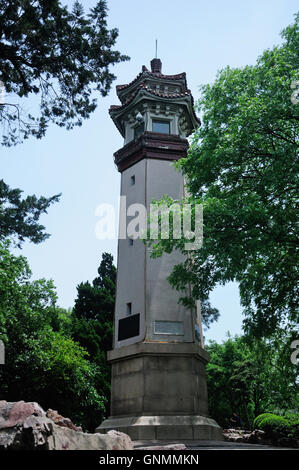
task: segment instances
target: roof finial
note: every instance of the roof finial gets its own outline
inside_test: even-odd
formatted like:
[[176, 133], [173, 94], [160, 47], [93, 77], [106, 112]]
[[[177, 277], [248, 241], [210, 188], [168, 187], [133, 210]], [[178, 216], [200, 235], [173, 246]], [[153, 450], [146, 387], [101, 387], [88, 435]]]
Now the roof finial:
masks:
[[155, 43], [155, 57], [151, 62], [151, 71], [154, 73], [161, 73], [162, 68], [162, 64], [160, 59], [158, 59], [157, 55], [158, 41], [156, 38]]

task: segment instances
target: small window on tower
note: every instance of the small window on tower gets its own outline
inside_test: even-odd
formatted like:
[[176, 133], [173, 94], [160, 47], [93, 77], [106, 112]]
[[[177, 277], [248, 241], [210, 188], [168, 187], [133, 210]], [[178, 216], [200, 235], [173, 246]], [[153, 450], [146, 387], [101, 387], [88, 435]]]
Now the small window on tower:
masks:
[[135, 185], [135, 175], [132, 175], [130, 178], [131, 185]]
[[152, 131], [154, 132], [166, 134], [170, 134], [170, 125], [169, 121], [155, 120], [153, 120], [152, 125]]
[[126, 312], [127, 316], [131, 315], [132, 313], [132, 303], [130, 302], [126, 304]]
[[133, 246], [134, 240], [130, 238], [129, 239], [129, 246]]

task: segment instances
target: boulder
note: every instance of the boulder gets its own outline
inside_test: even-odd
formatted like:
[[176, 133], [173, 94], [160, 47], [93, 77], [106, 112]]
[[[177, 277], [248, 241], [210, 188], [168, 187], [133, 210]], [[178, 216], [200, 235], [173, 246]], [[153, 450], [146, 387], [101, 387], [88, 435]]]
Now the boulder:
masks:
[[110, 430], [106, 435], [114, 439], [114, 445], [117, 446], [112, 449], [115, 450], [132, 450], [134, 449], [133, 444], [130, 437], [126, 434], [125, 433], [114, 430]]
[[224, 438], [226, 441], [235, 442], [243, 442], [243, 437], [246, 432], [246, 431], [239, 429], [224, 429], [223, 432]]
[[263, 444], [268, 445], [272, 444], [271, 440], [267, 439], [264, 431], [260, 430], [247, 431], [240, 429], [225, 429], [223, 432], [224, 438], [226, 441], [235, 442], [247, 443], [256, 444]]
[[94, 433], [95, 434], [83, 433], [81, 429], [77, 427], [67, 418], [63, 417], [53, 410], [48, 410], [47, 414], [36, 402], [9, 402], [1, 400], [0, 403], [0, 450], [10, 449], [13, 450], [34, 450], [38, 449], [49, 450], [133, 450], [133, 445], [130, 437], [123, 433], [115, 431], [110, 431], [106, 434]]
[[22, 449], [45, 448], [47, 441], [47, 437], [51, 434], [53, 422], [47, 418], [44, 410], [35, 402], [27, 402], [22, 401], [16, 402], [12, 402], [0, 401], [0, 450], [5, 449]]
[[46, 413], [46, 416], [52, 420], [55, 424], [62, 427], [66, 427], [72, 429], [76, 431], [82, 432], [82, 428], [80, 427], [75, 426], [69, 418], [66, 418], [60, 415], [56, 410], [48, 409]]
[[268, 445], [272, 444], [271, 440], [267, 438], [265, 433], [264, 431], [255, 429], [247, 436], [248, 442], [251, 443], [264, 444]]
[[2, 400], [0, 402], [0, 429], [13, 427], [21, 423], [28, 417], [32, 415], [37, 416], [44, 416], [46, 415], [45, 411], [41, 408], [39, 404], [35, 402], [26, 402], [22, 401], [14, 402], [9, 402]]
[[47, 441], [47, 449], [52, 450], [133, 450], [133, 445], [131, 439], [126, 435], [121, 433], [113, 434], [117, 431], [111, 431], [105, 434], [96, 433], [92, 434], [75, 431], [71, 429], [59, 426], [54, 424], [54, 429]]

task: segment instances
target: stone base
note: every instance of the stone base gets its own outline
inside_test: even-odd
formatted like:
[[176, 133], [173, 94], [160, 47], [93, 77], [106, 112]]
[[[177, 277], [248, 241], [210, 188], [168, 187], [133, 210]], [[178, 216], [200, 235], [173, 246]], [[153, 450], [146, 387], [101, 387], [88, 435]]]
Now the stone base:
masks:
[[203, 416], [208, 417], [208, 403], [205, 366], [209, 357], [207, 352], [194, 343], [162, 343], [144, 342], [116, 349], [108, 353], [108, 359], [112, 366], [111, 377], [111, 408], [110, 417], [116, 418], [142, 416]]
[[209, 354], [196, 343], [175, 343], [143, 342], [115, 349], [108, 353], [108, 359], [112, 366], [111, 399], [111, 416], [97, 428], [96, 432], [106, 432], [113, 429], [126, 433], [134, 440], [223, 440], [222, 431], [215, 421], [209, 418], [205, 366], [209, 359]]
[[188, 440], [215, 440], [219, 441], [224, 439], [222, 430], [213, 419], [200, 416], [177, 416], [148, 416], [130, 417], [110, 418], [104, 421], [95, 431], [103, 434], [113, 429], [128, 434], [132, 440], [168, 440], [177, 440], [181, 441]]

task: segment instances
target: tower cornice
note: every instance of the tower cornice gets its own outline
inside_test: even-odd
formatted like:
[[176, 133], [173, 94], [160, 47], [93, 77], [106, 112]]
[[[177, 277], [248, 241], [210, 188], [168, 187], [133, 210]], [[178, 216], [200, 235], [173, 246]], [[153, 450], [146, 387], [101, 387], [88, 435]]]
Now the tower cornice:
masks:
[[119, 172], [121, 172], [143, 159], [146, 158], [174, 161], [186, 156], [188, 148], [188, 143], [187, 139], [184, 139], [177, 135], [173, 135], [161, 134], [147, 131], [142, 134], [139, 139], [131, 141], [119, 150], [114, 153], [114, 160]]

